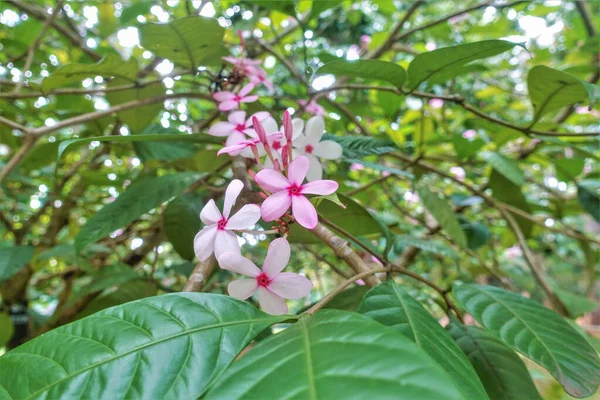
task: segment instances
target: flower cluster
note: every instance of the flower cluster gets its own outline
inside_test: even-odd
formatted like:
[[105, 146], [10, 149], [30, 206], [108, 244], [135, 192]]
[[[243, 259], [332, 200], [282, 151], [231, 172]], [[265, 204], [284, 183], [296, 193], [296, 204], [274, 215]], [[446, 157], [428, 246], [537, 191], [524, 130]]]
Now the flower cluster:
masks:
[[[342, 156], [342, 148], [338, 143], [330, 140], [321, 140], [325, 131], [324, 110], [313, 100], [299, 102], [303, 110], [316, 114], [306, 122], [298, 118], [292, 119], [288, 111], [284, 112], [280, 126], [269, 112], [258, 112], [248, 117], [246, 112], [238, 109], [244, 104], [257, 101], [259, 96], [251, 93], [259, 85], [264, 85], [271, 93], [275, 89], [258, 61], [246, 58], [223, 57], [225, 61], [233, 65], [231, 73], [233, 90], [214, 92], [213, 97], [218, 103], [219, 111], [230, 112], [226, 121], [216, 122], [209, 130], [209, 134], [225, 138], [225, 146], [217, 153], [243, 157], [253, 160], [258, 171], [248, 171], [261, 189], [260, 195], [264, 200], [261, 205], [247, 204], [232, 214], [232, 210], [245, 185], [240, 180], [234, 179], [225, 190], [222, 214], [214, 200], [210, 200], [201, 211], [200, 218], [205, 227], [194, 238], [194, 247], [197, 258], [201, 261], [206, 261], [214, 254], [220, 267], [249, 277], [233, 281], [228, 286], [229, 295], [245, 300], [257, 291], [260, 305], [267, 312], [273, 314], [284, 314], [289, 311], [284, 299], [298, 299], [309, 295], [312, 285], [308, 279], [298, 274], [283, 271], [290, 259], [291, 249], [286, 238], [291, 224], [296, 223], [307, 229], [314, 229], [318, 223], [317, 211], [307, 195], [331, 195], [339, 188], [337, 182], [323, 179], [321, 160], [335, 160]], [[241, 254], [239, 238], [235, 231], [265, 234], [276, 234], [280, 237], [271, 242], [262, 270]], [[270, 230], [250, 231], [262, 219], [266, 223], [272, 223]], [[244, 85], [239, 84], [246, 78], [251, 82]]]

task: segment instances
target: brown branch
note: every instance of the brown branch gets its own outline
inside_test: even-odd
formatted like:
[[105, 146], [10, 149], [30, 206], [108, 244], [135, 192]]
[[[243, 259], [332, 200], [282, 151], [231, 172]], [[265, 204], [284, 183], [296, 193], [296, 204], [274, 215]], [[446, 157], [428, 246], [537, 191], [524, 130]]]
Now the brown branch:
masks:
[[37, 137], [29, 135], [25, 136], [25, 137], [22, 145], [14, 155], [6, 164], [0, 172], [0, 182], [1, 184], [4, 180], [13, 170], [25, 157], [32, 148], [37, 140]]
[[213, 254], [211, 257], [204, 261], [197, 264], [186, 283], [182, 291], [185, 292], [201, 292], [210, 278], [214, 272], [217, 262]]
[[10, 128], [22, 131], [23, 133], [27, 133], [28, 129], [24, 126], [19, 124], [0, 115], [0, 124], [3, 125], [10, 127]]

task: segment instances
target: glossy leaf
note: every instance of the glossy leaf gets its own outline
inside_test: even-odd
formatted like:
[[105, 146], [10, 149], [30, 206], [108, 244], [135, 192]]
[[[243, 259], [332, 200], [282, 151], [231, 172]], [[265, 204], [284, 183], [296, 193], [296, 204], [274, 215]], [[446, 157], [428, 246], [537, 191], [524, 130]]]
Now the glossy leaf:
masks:
[[534, 361], [549, 371], [561, 384], [570, 395], [576, 397], [585, 397], [594, 394], [600, 384], [600, 360], [594, 349], [562, 318], [557, 314], [536, 302], [511, 292], [496, 287], [472, 284], [455, 285], [453, 287], [453, 292], [458, 302], [493, 336], [511, 348]]
[[529, 72], [527, 82], [529, 94], [534, 110], [534, 115], [533, 122], [539, 120], [543, 115], [560, 109], [565, 106], [571, 105], [585, 100], [589, 98], [589, 92], [580, 79], [576, 78], [569, 74], [541, 65], [532, 68]]
[[0, 283], [8, 279], [9, 279], [22, 269], [25, 265], [31, 261], [34, 253], [34, 248], [31, 246], [14, 246], [12, 247], [0, 248]]
[[467, 243], [466, 237], [461, 227], [457, 217], [450, 205], [449, 201], [441, 198], [435, 193], [429, 190], [430, 189], [423, 184], [419, 185], [417, 190], [420, 199], [424, 206], [440, 225], [445, 232], [461, 247], [466, 247]]
[[409, 295], [396, 283], [389, 281], [375, 287], [368, 292], [360, 304], [359, 312], [377, 321], [382, 324], [393, 328], [413, 341], [445, 370], [452, 378], [465, 397], [469, 399], [488, 399], [487, 395], [472, 366], [460, 349], [435, 318], [413, 298]]
[[182, 173], [147, 179], [131, 186], [111, 203], [107, 204], [94, 215], [81, 229], [75, 239], [75, 249], [79, 252], [87, 245], [93, 243], [114, 231], [124, 226], [142, 215], [181, 193], [201, 176], [195, 173]]
[[423, 82], [435, 77], [438, 74], [444, 73], [449, 70], [454, 70], [473, 61], [491, 57], [502, 53], [516, 46], [517, 44], [501, 40], [488, 40], [478, 42], [465, 44], [438, 49], [417, 55], [410, 64], [408, 70], [408, 89], [413, 90]]
[[452, 322], [448, 327], [448, 331], [470, 361], [484, 386], [491, 400], [542, 400], [525, 365], [518, 355], [512, 350], [497, 340], [482, 329], [476, 326], [467, 326]]
[[376, 60], [360, 60], [354, 61], [341, 60], [328, 63], [324, 65], [317, 70], [317, 74], [333, 74], [337, 77], [347, 76], [354, 78], [360, 78], [368, 80], [382, 80], [388, 82], [401, 89], [406, 79], [406, 71], [399, 65], [391, 62]]
[[123, 61], [118, 55], [112, 54], [108, 54], [95, 64], [68, 64], [58, 68], [47, 78], [42, 83], [42, 88], [44, 92], [49, 92], [57, 88], [67, 87], [75, 83], [81, 82], [85, 79], [90, 78], [92, 79], [98, 76], [105, 78], [121, 78], [121, 85], [135, 82], [136, 77], [138, 70], [137, 62], [133, 58], [128, 61]]
[[274, 399], [284, 397], [288, 399], [344, 399], [360, 397], [404, 399], [464, 399], [448, 375], [425, 353], [404, 336], [361, 315], [337, 310], [322, 310], [313, 317], [303, 318], [290, 328], [261, 342], [230, 367], [206, 394], [206, 399]]
[[[13, 399], [84, 397], [119, 399], [134, 398], [196, 398], [203, 394], [212, 380], [219, 376], [252, 339], [265, 328], [283, 318], [265, 315], [247, 303], [222, 295], [192, 293], [178, 293], [144, 299], [108, 309], [56, 329], [36, 338], [0, 357], [0, 387]], [[57, 347], [70, 350], [56, 352]]]
[[175, 65], [195, 71], [200, 66], [208, 65], [212, 66], [222, 64], [221, 57], [229, 54], [223, 44], [224, 29], [218, 24], [217, 20], [198, 16], [190, 16], [173, 20], [166, 24], [160, 24], [150, 23], [141, 25], [139, 29], [140, 45], [160, 57], [171, 60]]
[[[119, 119], [128, 126], [132, 134], [139, 134], [145, 127], [151, 123], [158, 113], [164, 107], [161, 101], [145, 106], [118, 112]], [[161, 81], [153, 84], [134, 89], [115, 91], [106, 93], [106, 98], [112, 106], [133, 101], [142, 100], [158, 96], [164, 95], [165, 89]], [[128, 82], [121, 79], [115, 79], [109, 83], [108, 87], [122, 86]]]
[[482, 152], [481, 156], [491, 167], [513, 183], [518, 186], [524, 185], [525, 181], [524, 172], [520, 169], [516, 160], [504, 156], [495, 152]]
[[199, 232], [202, 226], [199, 216], [203, 206], [202, 196], [194, 193], [184, 193], [184, 194], [172, 200], [166, 207], [163, 218], [164, 230], [167, 238], [179, 255], [186, 260], [192, 260], [195, 256], [193, 243], [195, 235]]
[[142, 280], [134, 280], [126, 283], [116, 288], [105, 290], [92, 300], [77, 314], [75, 319], [80, 319], [96, 313], [105, 309], [152, 296], [156, 295], [157, 289], [156, 285], [151, 283], [149, 286], [147, 279]]
[[[356, 236], [372, 234], [381, 234], [382, 230], [380, 225], [364, 207], [350, 198], [342, 194], [338, 194], [339, 199], [346, 207], [345, 209], [330, 201], [322, 201], [316, 208], [319, 213], [333, 223]], [[322, 243], [310, 231], [302, 227], [298, 224], [293, 224], [290, 228], [290, 234], [288, 240], [292, 243]]]

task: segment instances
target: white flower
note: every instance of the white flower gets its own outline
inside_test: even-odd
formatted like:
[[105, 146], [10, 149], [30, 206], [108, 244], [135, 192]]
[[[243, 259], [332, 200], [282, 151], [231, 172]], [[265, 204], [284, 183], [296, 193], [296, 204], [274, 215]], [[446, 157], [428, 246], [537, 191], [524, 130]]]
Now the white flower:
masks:
[[209, 258], [213, 252], [217, 258], [224, 253], [229, 252], [241, 253], [238, 241], [238, 236], [231, 230], [238, 230], [250, 228], [260, 219], [261, 214], [260, 207], [256, 205], [245, 205], [236, 213], [230, 217], [229, 215], [244, 185], [240, 180], [235, 179], [227, 187], [224, 200], [223, 211], [222, 215], [212, 199], [205, 205], [200, 214], [201, 221], [206, 225], [194, 238], [194, 251], [199, 261], [203, 261]]
[[319, 158], [327, 160], [332, 160], [339, 159], [342, 154], [342, 146], [336, 142], [330, 140], [320, 141], [325, 130], [324, 119], [320, 116], [314, 116], [307, 121], [304, 134], [293, 140], [294, 154], [305, 155], [310, 159], [310, 167], [307, 176], [307, 181], [321, 180], [323, 175], [323, 170]]

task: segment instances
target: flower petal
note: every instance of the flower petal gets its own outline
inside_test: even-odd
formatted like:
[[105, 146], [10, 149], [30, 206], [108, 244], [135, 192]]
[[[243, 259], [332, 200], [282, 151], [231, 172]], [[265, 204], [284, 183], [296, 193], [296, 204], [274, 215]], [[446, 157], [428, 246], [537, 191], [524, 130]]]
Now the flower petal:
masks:
[[196, 257], [200, 261], [204, 261], [209, 258], [212, 254], [214, 249], [215, 239], [217, 231], [217, 224], [213, 225], [207, 226], [197, 233], [194, 239], [194, 249]]
[[240, 253], [240, 246], [238, 240], [238, 236], [234, 232], [227, 230], [218, 230], [215, 237], [214, 252], [217, 259], [223, 254], [229, 252]]
[[328, 160], [335, 160], [341, 158], [342, 154], [342, 146], [338, 143], [330, 140], [326, 140], [319, 143], [318, 144], [313, 151], [313, 154], [318, 157]]
[[244, 186], [243, 182], [238, 179], [234, 179], [228, 186], [226, 190], [224, 198], [223, 215], [226, 219], [229, 217], [231, 210]]
[[287, 191], [281, 191], [272, 195], [265, 199], [261, 207], [261, 215], [264, 221], [269, 222], [281, 217], [289, 208], [291, 204], [291, 198]]
[[302, 194], [307, 194], [328, 195], [334, 193], [339, 187], [338, 183], [332, 180], [319, 180], [304, 184], [302, 187]]
[[310, 160], [310, 164], [306, 179], [310, 182], [314, 181], [321, 180], [323, 176], [323, 168], [321, 163], [317, 157], [312, 154], [308, 154], [307, 156]]
[[227, 288], [229, 295], [233, 297], [237, 298], [241, 300], [245, 300], [251, 296], [257, 289], [258, 287], [256, 279], [253, 278], [249, 279], [245, 279], [235, 280], [230, 283]]
[[234, 132], [230, 134], [225, 143], [226, 147], [236, 145], [245, 140], [246, 140], [246, 137], [241, 133], [237, 131], [234, 131]]
[[245, 124], [246, 111], [237, 111], [229, 114], [228, 119], [229, 122], [234, 125]]
[[305, 178], [309, 168], [310, 162], [308, 158], [304, 156], [299, 156], [293, 160], [288, 169], [288, 178], [291, 183], [295, 183], [297, 185], [301, 185]]
[[240, 91], [239, 93], [239, 97], [244, 97], [253, 90], [255, 86], [253, 84], [249, 83], [243, 87]]
[[231, 100], [229, 101], [225, 101], [221, 103], [220, 103], [218, 107], [220, 111], [229, 111], [234, 109], [238, 107], [239, 106], [239, 102]]
[[262, 121], [263, 121], [270, 117], [272, 115], [268, 112], [264, 111], [260, 111], [251, 115], [246, 121], [246, 126], [252, 126], [252, 118], [255, 117], [262, 123]]
[[264, 261], [262, 271], [266, 274], [269, 279], [273, 279], [285, 268], [288, 263], [290, 258], [291, 250], [289, 243], [285, 238], [279, 238], [274, 240], [270, 243], [266, 257]]
[[242, 256], [237, 252], [227, 252], [218, 257], [218, 262], [220, 267], [224, 269], [244, 275], [254, 278], [260, 275], [261, 271], [253, 262]]
[[221, 213], [216, 205], [215, 201], [211, 198], [206, 204], [201, 211], [200, 216], [201, 221], [206, 225], [211, 225], [217, 223], [222, 217]]
[[252, 96], [247, 96], [242, 98], [240, 101], [242, 103], [249, 103], [257, 101], [259, 97], [258, 95], [250, 95]]
[[261, 214], [260, 207], [253, 204], [249, 204], [242, 207], [239, 211], [229, 218], [226, 224], [226, 229], [232, 230], [235, 229], [245, 229], [249, 228], [257, 223], [260, 218]]
[[235, 94], [229, 91], [223, 91], [221, 92], [216, 92], [212, 94], [213, 98], [219, 102], [222, 102], [230, 100], [234, 98], [235, 98]]
[[288, 310], [287, 305], [282, 297], [272, 292], [268, 289], [263, 287], [259, 287], [258, 292], [259, 302], [262, 309], [266, 312], [272, 315], [282, 315], [287, 314]]
[[294, 118], [293, 120], [292, 118], [293, 133], [292, 140], [296, 139], [299, 136], [303, 133], [304, 128], [305, 124], [303, 119], [298, 118]]
[[255, 181], [264, 189], [270, 192], [278, 192], [286, 189], [291, 185], [288, 179], [284, 177], [281, 173], [273, 169], [264, 169], [255, 174]]
[[325, 130], [324, 119], [320, 116], [314, 116], [307, 121], [305, 130], [305, 134], [311, 143], [318, 143], [320, 140]]
[[308, 229], [314, 229], [318, 222], [318, 218], [316, 210], [310, 201], [304, 196], [293, 196], [292, 201], [292, 212], [294, 217], [299, 224], [304, 227]]
[[312, 282], [304, 276], [289, 272], [282, 272], [269, 283], [268, 288], [275, 293], [280, 296], [287, 299], [299, 299], [308, 296], [312, 288]]
[[208, 131], [208, 134], [215, 136], [227, 136], [231, 134], [234, 130], [236, 126], [228, 122], [224, 122], [222, 121], [216, 123], [212, 125]]
[[277, 123], [274, 118], [270, 117], [268, 117], [263, 120], [261, 120], [261, 122], [266, 133], [269, 134], [271, 133], [278, 132], [278, 127]]
[[304, 135], [299, 135], [299, 136], [293, 139], [293, 147], [296, 148], [302, 152], [302, 154], [305, 154], [305, 146], [309, 144], [308, 141]]

